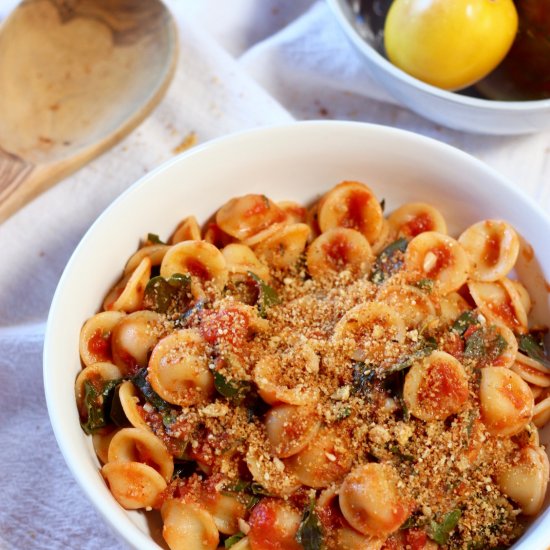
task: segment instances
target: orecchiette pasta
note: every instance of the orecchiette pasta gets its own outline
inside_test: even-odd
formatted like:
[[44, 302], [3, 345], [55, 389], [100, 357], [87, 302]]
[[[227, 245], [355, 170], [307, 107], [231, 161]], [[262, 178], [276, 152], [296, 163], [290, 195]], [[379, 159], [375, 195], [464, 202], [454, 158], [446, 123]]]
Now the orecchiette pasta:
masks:
[[115, 325], [112, 331], [111, 342], [113, 361], [125, 374], [135, 374], [136, 370], [147, 366], [149, 354], [165, 331], [162, 316], [155, 312], [145, 310], [135, 312], [124, 317]]
[[518, 333], [524, 333], [527, 329], [527, 314], [516, 286], [508, 279], [505, 278], [493, 283], [472, 281], [468, 283], [468, 288], [479, 310], [493, 323], [503, 325]]
[[214, 379], [208, 365], [208, 361], [205, 355], [205, 343], [199, 332], [191, 329], [183, 329], [167, 336], [158, 342], [151, 354], [148, 367], [150, 384], [158, 395], [168, 402], [176, 405], [187, 406], [204, 401], [214, 390]]
[[265, 281], [269, 281], [270, 276], [268, 267], [261, 262], [251, 248], [242, 244], [232, 243], [222, 249], [222, 253], [226, 261], [226, 264], [230, 277], [237, 280], [242, 280], [246, 278], [248, 273], [252, 272]]
[[107, 296], [104, 302], [104, 309], [109, 310], [129, 312], [133, 312], [141, 309], [144, 291], [147, 283], [150, 278], [152, 264], [150, 258], [146, 256], [140, 262], [134, 270], [123, 278], [111, 291]]
[[464, 250], [458, 242], [450, 237], [441, 233], [430, 231], [418, 234], [409, 244], [406, 253], [405, 262], [408, 269], [415, 270], [438, 283], [440, 291], [443, 294], [459, 289], [467, 280], [470, 268], [469, 260]]
[[214, 550], [218, 547], [219, 537], [218, 530], [212, 516], [205, 510], [194, 504], [172, 499], [165, 502], [161, 509], [163, 524], [163, 536], [172, 550]]
[[464, 368], [460, 362], [448, 353], [440, 351], [434, 351], [422, 361], [414, 364], [406, 375], [403, 391], [403, 397], [411, 414], [422, 420], [428, 421], [443, 420], [450, 415], [460, 412], [466, 404], [468, 397], [468, 379]]
[[85, 366], [90, 366], [95, 363], [112, 361], [111, 342], [111, 338], [113, 329], [120, 320], [125, 316], [124, 312], [112, 311], [105, 311], [96, 314], [87, 321], [82, 328], [80, 334], [79, 346], [80, 356]]
[[150, 233], [126, 263], [121, 259], [122, 278], [105, 296], [102, 309], [83, 324], [78, 345], [83, 368], [75, 380], [75, 401], [83, 430], [91, 436], [105, 482], [123, 508], [161, 511], [164, 540], [171, 550], [301, 550], [488, 549], [511, 546], [522, 532], [526, 518], [541, 511], [548, 485], [548, 464], [543, 427], [550, 421], [550, 364], [544, 346], [545, 328], [529, 319], [532, 289], [514, 278], [520, 235], [505, 221], [483, 220], [450, 237], [444, 215], [434, 206], [419, 201], [395, 208], [388, 217], [372, 189], [359, 181], [343, 181], [308, 206], [252, 194], [230, 199], [201, 227], [194, 215], [185, 216], [168, 237]]
[[170, 243], [174, 244], [185, 241], [192, 240], [201, 240], [201, 233], [199, 225], [195, 216], [189, 216], [182, 221], [178, 226], [170, 239]]
[[150, 432], [136, 428], [123, 428], [117, 432], [111, 441], [108, 450], [108, 462], [139, 462], [150, 466], [161, 474], [166, 481], [170, 481], [174, 467], [173, 458], [159, 439]]
[[312, 277], [320, 278], [347, 270], [356, 275], [364, 274], [369, 270], [373, 260], [373, 255], [368, 241], [362, 234], [353, 229], [341, 228], [337, 227], [324, 232], [314, 240], [308, 248], [306, 257], [307, 267]]
[[532, 420], [534, 404], [532, 394], [527, 384], [513, 371], [499, 367], [487, 367], [482, 370], [479, 394], [482, 420], [491, 434], [502, 436], [509, 436], [519, 433]]
[[472, 278], [479, 281], [492, 282], [503, 278], [509, 273], [515, 264], [519, 251], [519, 239], [515, 231], [508, 223], [497, 220], [486, 220], [472, 225], [462, 233], [458, 240], [468, 255], [472, 266]]
[[166, 481], [155, 469], [145, 464], [137, 462], [109, 462], [102, 467], [102, 474], [106, 480], [113, 495], [122, 506], [127, 509], [137, 509], [141, 508], [152, 507], [161, 493], [166, 489]]
[[517, 461], [507, 467], [498, 475], [498, 481], [503, 492], [519, 504], [524, 514], [530, 516], [537, 514], [541, 509], [545, 494], [549, 476], [549, 464], [548, 457], [542, 447], [524, 447], [520, 452]]
[[350, 228], [358, 231], [364, 235], [370, 243], [375, 242], [381, 233], [383, 222], [383, 216], [380, 204], [369, 187], [362, 183], [353, 181], [346, 181], [337, 185], [322, 198], [319, 205], [318, 216], [319, 227], [322, 232], [338, 227]]
[[398, 474], [390, 465], [371, 463], [358, 467], [347, 475], [340, 489], [339, 496], [340, 506], [344, 516], [351, 526], [364, 534], [376, 537], [387, 535], [397, 530], [410, 515], [411, 505], [408, 500], [398, 488]]
[[393, 231], [396, 235], [408, 238], [413, 238], [423, 232], [434, 231], [443, 234], [447, 234], [447, 226], [444, 218], [440, 212], [434, 207], [425, 203], [408, 203], [398, 208], [389, 216], [388, 221]]
[[166, 278], [179, 273], [191, 275], [192, 278], [203, 284], [210, 283], [218, 290], [223, 290], [228, 278], [228, 273], [225, 259], [222, 253], [215, 246], [203, 241], [185, 241], [174, 245], [167, 251], [162, 261], [160, 268], [160, 275]]

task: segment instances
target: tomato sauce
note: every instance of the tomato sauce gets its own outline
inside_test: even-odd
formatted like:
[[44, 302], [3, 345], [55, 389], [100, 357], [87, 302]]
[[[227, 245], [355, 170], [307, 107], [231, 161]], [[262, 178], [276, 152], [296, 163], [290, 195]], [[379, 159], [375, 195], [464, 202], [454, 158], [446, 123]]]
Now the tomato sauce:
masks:
[[504, 322], [507, 326], [512, 327], [520, 327], [521, 325], [516, 315], [514, 306], [508, 298], [505, 302], [496, 303], [492, 302], [489, 305], [489, 309]]
[[489, 236], [485, 243], [483, 254], [483, 258], [488, 266], [495, 266], [498, 262], [500, 257], [501, 241], [500, 237], [497, 233]]
[[423, 212], [418, 214], [411, 219], [402, 226], [402, 232], [411, 237], [414, 237], [423, 232], [430, 231], [434, 230], [434, 224], [432, 219], [427, 213]]
[[206, 311], [202, 317], [199, 329], [202, 336], [206, 342], [213, 344], [219, 341], [224, 341], [229, 343], [236, 349], [242, 348], [248, 337], [250, 319], [246, 313], [241, 310], [229, 308], [215, 311]]
[[405, 543], [410, 550], [424, 550], [427, 543], [427, 533], [419, 529], [408, 529], [404, 531]]
[[447, 247], [443, 246], [439, 246], [429, 250], [434, 254], [436, 258], [435, 264], [426, 274], [431, 278], [436, 277], [445, 269], [452, 265], [452, 253]]
[[365, 210], [368, 204], [372, 199], [371, 195], [363, 191], [351, 191], [347, 197], [346, 206], [346, 213], [344, 219], [340, 220], [344, 227], [355, 229], [361, 232], [364, 232], [367, 219], [366, 220]]
[[445, 408], [445, 404], [454, 405], [465, 403], [468, 398], [468, 389], [462, 382], [462, 380], [453, 367], [443, 362], [432, 364], [420, 386], [418, 393], [418, 398], [424, 408], [435, 411], [440, 410]]
[[89, 340], [87, 346], [90, 353], [100, 361], [109, 361], [111, 358], [111, 333], [105, 334], [101, 329], [97, 329]]
[[276, 507], [282, 505], [275, 501], [268, 499], [264, 499], [257, 505], [253, 509], [249, 519], [250, 530], [247, 536], [249, 540], [252, 550], [303, 550], [303, 546], [295, 540], [295, 533], [288, 530], [285, 525], [280, 524], [278, 520]]
[[522, 395], [515, 391], [511, 383], [499, 385], [498, 390], [513, 406], [516, 410], [520, 411], [526, 407], [526, 402]]
[[244, 218], [250, 218], [250, 217], [262, 215], [270, 209], [270, 202], [268, 198], [263, 195], [258, 195], [255, 199], [253, 205], [244, 212], [243, 215]]
[[336, 268], [340, 267], [349, 262], [353, 249], [346, 238], [341, 236], [336, 236], [323, 246], [323, 250], [330, 264]]
[[194, 258], [187, 258], [185, 261], [185, 268], [189, 273], [189, 274], [198, 278], [204, 281], [212, 280], [212, 276], [209, 271], [202, 262]]

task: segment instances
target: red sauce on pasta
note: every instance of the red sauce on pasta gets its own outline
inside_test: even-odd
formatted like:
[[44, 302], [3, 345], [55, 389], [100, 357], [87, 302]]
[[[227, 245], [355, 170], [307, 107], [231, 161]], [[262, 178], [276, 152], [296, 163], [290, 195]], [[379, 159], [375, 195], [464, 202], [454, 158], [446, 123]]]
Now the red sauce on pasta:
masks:
[[348, 241], [345, 237], [338, 235], [334, 237], [327, 243], [323, 246], [323, 250], [327, 256], [327, 260], [336, 268], [340, 268], [344, 265], [349, 262], [350, 257], [353, 250]]
[[249, 540], [252, 550], [303, 550], [302, 545], [298, 544], [294, 537], [295, 532], [288, 532], [283, 525], [279, 523], [276, 509], [277, 503], [269, 499], [265, 499], [257, 505], [253, 509], [249, 519], [250, 531], [248, 535]]
[[430, 231], [434, 230], [434, 224], [432, 219], [430, 215], [424, 212], [422, 212], [416, 215], [402, 226], [401, 231], [410, 237], [414, 237], [423, 232]]
[[202, 336], [206, 342], [212, 344], [222, 340], [229, 343], [236, 348], [241, 347], [247, 338], [249, 327], [249, 319], [245, 312], [236, 308], [228, 308], [223, 310], [213, 311], [209, 311], [204, 314], [199, 328]]
[[483, 257], [488, 266], [494, 266], [498, 263], [500, 256], [501, 240], [499, 235], [496, 233], [490, 235], [488, 239], [486, 240], [485, 245]]
[[429, 277], [437, 277], [440, 273], [440, 272], [449, 267], [452, 263], [452, 252], [445, 246], [438, 246], [429, 250], [436, 256], [436, 261], [433, 267], [426, 272]]
[[212, 277], [208, 269], [204, 265], [201, 261], [193, 258], [187, 258], [185, 261], [185, 267], [189, 274], [198, 278], [204, 281], [209, 281]]
[[489, 309], [504, 322], [507, 326], [514, 327], [520, 327], [521, 325], [516, 315], [515, 309], [513, 305], [508, 298], [505, 302], [501, 302], [497, 303], [491, 302], [489, 305]]
[[444, 362], [439, 362], [432, 365], [423, 379], [418, 392], [418, 397], [423, 408], [430, 411], [434, 411], [450, 407], [452, 410], [466, 402], [468, 398], [468, 391], [455, 369]]
[[368, 221], [368, 217], [365, 216], [365, 210], [368, 204], [372, 200], [372, 196], [368, 193], [361, 191], [351, 191], [348, 196], [346, 201], [347, 211], [344, 218], [341, 220], [342, 226], [355, 229], [361, 232], [365, 229], [366, 222]]
[[100, 361], [108, 361], [111, 357], [111, 353], [110, 349], [111, 345], [110, 333], [106, 336], [101, 329], [97, 329], [88, 341], [87, 347], [89, 352]]

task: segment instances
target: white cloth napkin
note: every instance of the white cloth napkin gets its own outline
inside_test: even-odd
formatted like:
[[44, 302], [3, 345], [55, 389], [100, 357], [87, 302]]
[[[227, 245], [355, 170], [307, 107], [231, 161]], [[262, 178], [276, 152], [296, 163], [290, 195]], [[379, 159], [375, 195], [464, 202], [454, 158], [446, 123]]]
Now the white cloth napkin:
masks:
[[[550, 133], [512, 138], [474, 136], [445, 129], [391, 103], [387, 97], [365, 72], [359, 55], [352, 49], [322, 0], [231, 0], [165, 0], [178, 19], [181, 47], [178, 71], [165, 99], [148, 119], [123, 142], [28, 205], [0, 227], [0, 479], [2, 499], [0, 506], [0, 548], [49, 549], [73, 548], [86, 549], [123, 548], [86, 499], [65, 466], [49, 425], [42, 386], [42, 342], [47, 312], [57, 281], [74, 247], [100, 212], [141, 175], [173, 156], [178, 146], [194, 134], [198, 142], [246, 128], [298, 119], [335, 118], [361, 120], [392, 125], [424, 133], [460, 147], [486, 161], [538, 199], [541, 204], [550, 210]], [[9, 12], [17, 0], [1, 0], [0, 17]]]

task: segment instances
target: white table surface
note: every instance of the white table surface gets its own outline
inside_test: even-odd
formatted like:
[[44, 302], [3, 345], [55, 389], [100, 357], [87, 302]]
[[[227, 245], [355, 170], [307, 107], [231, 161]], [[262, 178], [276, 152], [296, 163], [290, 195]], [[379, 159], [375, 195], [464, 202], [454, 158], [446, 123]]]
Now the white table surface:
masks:
[[[165, 0], [181, 22], [182, 44], [180, 63], [174, 84], [155, 113], [122, 143], [26, 207], [0, 227], [1, 270], [0, 275], [0, 483], [2, 498], [0, 505], [0, 548], [77, 549], [124, 548], [94, 511], [65, 467], [49, 426], [42, 387], [41, 364], [42, 341], [48, 309], [58, 279], [69, 256], [85, 231], [106, 205], [144, 173], [173, 156], [174, 147], [193, 132], [200, 142], [244, 128], [296, 119], [330, 118], [373, 122], [411, 130], [447, 142], [485, 161], [533, 197], [550, 213], [550, 132], [516, 137], [493, 137], [467, 134], [443, 128], [393, 104], [369, 99], [376, 93], [351, 91], [344, 81], [332, 86], [338, 65], [300, 79], [308, 65], [308, 50], [287, 73], [281, 74], [282, 85], [273, 85], [274, 79], [255, 81], [257, 65], [270, 58], [287, 26], [313, 7], [321, 16], [324, 7], [309, 0]], [[335, 45], [343, 65], [355, 56], [343, 37]], [[5, 16], [16, 3], [12, 0], [0, 1], [0, 17]], [[320, 47], [313, 36], [308, 43], [311, 48]]]

